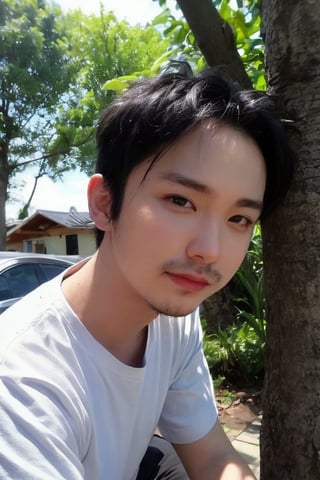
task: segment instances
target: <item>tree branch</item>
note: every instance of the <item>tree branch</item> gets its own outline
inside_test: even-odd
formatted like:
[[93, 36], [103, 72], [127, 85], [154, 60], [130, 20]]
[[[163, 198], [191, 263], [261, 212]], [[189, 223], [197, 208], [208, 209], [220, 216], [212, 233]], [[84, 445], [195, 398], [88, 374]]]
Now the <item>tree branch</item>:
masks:
[[61, 151], [44, 154], [36, 158], [35, 158], [16, 164], [16, 166], [23, 166], [32, 163], [49, 159], [50, 158], [56, 156], [64, 156], [69, 154], [70, 153], [70, 149], [74, 147], [78, 147], [84, 144], [90, 139], [91, 135], [90, 135], [80, 142], [76, 144], [72, 144], [66, 149]]
[[252, 88], [251, 82], [245, 70], [240, 56], [235, 45], [234, 38], [231, 28], [221, 17], [210, 0], [198, 0], [195, 7], [195, 0], [176, 0], [186, 20], [196, 39], [199, 48], [207, 61], [208, 65], [218, 67], [223, 72], [227, 73], [233, 80], [238, 82], [242, 88]]

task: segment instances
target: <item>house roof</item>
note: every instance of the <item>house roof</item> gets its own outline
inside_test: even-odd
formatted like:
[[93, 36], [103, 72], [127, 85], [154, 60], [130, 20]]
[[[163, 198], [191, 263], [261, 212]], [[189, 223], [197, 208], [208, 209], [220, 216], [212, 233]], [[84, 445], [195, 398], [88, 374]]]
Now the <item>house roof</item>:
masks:
[[45, 210], [37, 210], [29, 217], [20, 222], [12, 228], [7, 231], [7, 239], [13, 240], [19, 237], [28, 235], [31, 237], [42, 236], [46, 231], [55, 227], [64, 227], [67, 229], [92, 229], [94, 225], [90, 217], [88, 212], [79, 212], [72, 206], [68, 212], [64, 212]]

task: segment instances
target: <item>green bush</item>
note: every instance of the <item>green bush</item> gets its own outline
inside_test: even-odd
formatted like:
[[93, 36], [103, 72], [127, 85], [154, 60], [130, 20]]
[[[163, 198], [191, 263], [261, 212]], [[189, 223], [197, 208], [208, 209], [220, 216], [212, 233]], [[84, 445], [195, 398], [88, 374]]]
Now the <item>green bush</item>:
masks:
[[217, 376], [225, 378], [226, 382], [240, 384], [256, 384], [263, 381], [264, 371], [264, 354], [266, 321], [265, 316], [265, 301], [263, 279], [262, 245], [260, 228], [257, 226], [253, 235], [248, 253], [245, 260], [235, 276], [234, 287], [235, 292], [233, 300], [233, 304], [235, 313], [234, 324], [224, 329], [210, 334], [206, 334], [206, 322], [203, 318], [204, 338], [204, 350], [213, 378]]

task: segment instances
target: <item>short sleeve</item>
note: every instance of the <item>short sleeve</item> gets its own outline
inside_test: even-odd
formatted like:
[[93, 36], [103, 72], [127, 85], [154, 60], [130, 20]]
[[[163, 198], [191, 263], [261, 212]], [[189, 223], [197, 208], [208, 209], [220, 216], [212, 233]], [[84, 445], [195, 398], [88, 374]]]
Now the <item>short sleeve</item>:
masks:
[[180, 348], [181, 352], [181, 361], [175, 377], [169, 389], [159, 423], [159, 427], [162, 434], [172, 443], [190, 443], [198, 440], [207, 434], [217, 421], [217, 411], [213, 388], [212, 380], [204, 353], [202, 339], [203, 336], [199, 316], [198, 314], [190, 320], [190, 326], [184, 330], [184, 338], [180, 339], [186, 346], [186, 348]]

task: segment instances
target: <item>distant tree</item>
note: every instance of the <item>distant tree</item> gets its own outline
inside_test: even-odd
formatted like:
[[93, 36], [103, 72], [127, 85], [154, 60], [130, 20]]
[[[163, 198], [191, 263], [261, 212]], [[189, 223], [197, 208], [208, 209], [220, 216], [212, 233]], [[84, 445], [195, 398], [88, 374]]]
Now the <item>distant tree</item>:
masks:
[[37, 166], [37, 172], [29, 199], [20, 211], [19, 217], [24, 218], [27, 214], [39, 178], [45, 174], [54, 179], [62, 177], [64, 172], [71, 169], [79, 169], [90, 174], [93, 169], [95, 154], [94, 133], [98, 117], [113, 96], [111, 92], [103, 89], [103, 85], [111, 77], [149, 68], [158, 56], [167, 50], [169, 43], [156, 29], [150, 26], [131, 27], [126, 21], [118, 22], [113, 13], [106, 13], [101, 9], [100, 15], [84, 15], [79, 9], [64, 15], [58, 6], [38, 0], [0, 0], [0, 88], [1, 94], [0, 117], [0, 250], [5, 246], [5, 204], [14, 185], [14, 175], [32, 164]]
[[5, 206], [14, 174], [23, 171], [28, 164], [46, 159], [49, 163], [50, 155], [46, 150], [46, 145], [50, 142], [54, 129], [52, 119], [57, 103], [68, 90], [74, 71], [74, 64], [70, 55], [70, 49], [65, 34], [65, 28], [59, 8], [39, 0], [0, 0], [0, 160], [0, 250], [5, 248], [6, 223], [5, 216]]
[[62, 104], [56, 119], [56, 133], [49, 145], [49, 151], [53, 153], [66, 150], [71, 146], [68, 156], [64, 160], [66, 164], [70, 160], [75, 159], [71, 166], [79, 169], [90, 175], [93, 170], [96, 154], [94, 137], [96, 125], [101, 112], [114, 97], [114, 92], [104, 88], [104, 84], [110, 79], [117, 77], [124, 77], [134, 71], [147, 72], [158, 57], [167, 51], [170, 43], [151, 25], [132, 27], [127, 21], [118, 21], [112, 12], [105, 12], [101, 6], [100, 15], [84, 15], [80, 10], [70, 13], [69, 18], [74, 26], [70, 31], [70, 41], [72, 45], [72, 55], [78, 62], [80, 67], [76, 79], [71, 87], [69, 96], [66, 102]]

